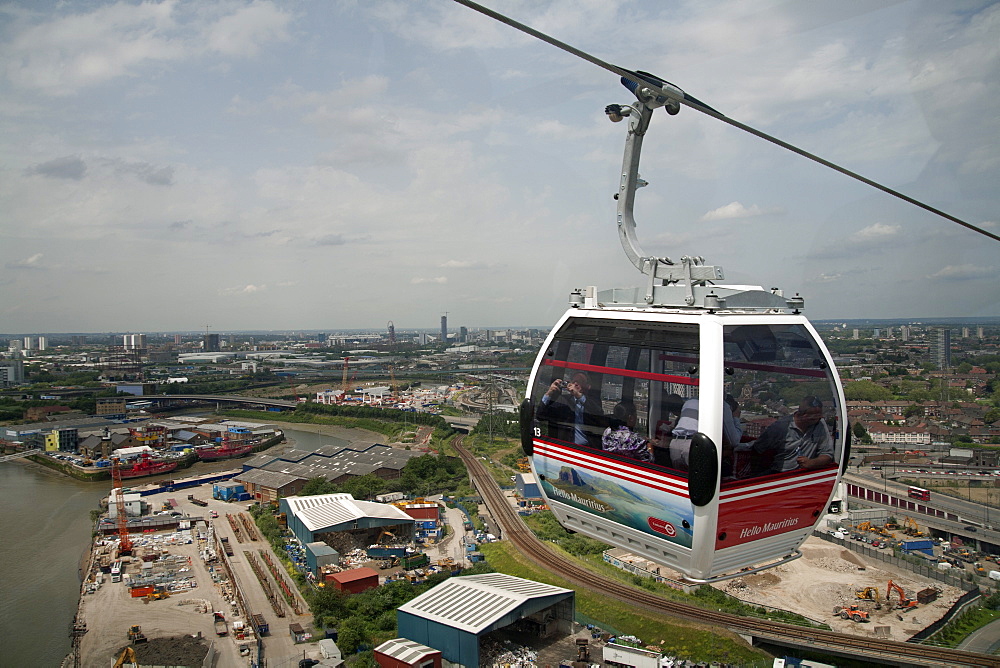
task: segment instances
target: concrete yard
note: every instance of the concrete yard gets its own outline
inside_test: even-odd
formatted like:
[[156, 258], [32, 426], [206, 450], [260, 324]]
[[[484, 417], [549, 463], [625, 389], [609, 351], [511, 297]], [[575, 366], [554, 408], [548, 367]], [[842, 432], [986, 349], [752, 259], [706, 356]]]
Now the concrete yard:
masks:
[[[218, 655], [214, 665], [220, 668], [235, 668], [248, 666], [249, 655], [240, 656], [237, 643], [250, 646], [250, 651], [257, 652], [252, 639], [238, 640], [233, 630], [233, 621], [248, 624], [247, 612], [262, 614], [270, 626], [270, 634], [264, 637], [265, 656], [271, 665], [283, 665], [284, 661], [303, 658], [303, 648], [310, 658], [320, 658], [315, 644], [295, 644], [289, 634], [289, 623], [296, 623], [311, 631], [312, 619], [303, 600], [297, 599], [302, 614], [296, 614], [282, 598], [283, 617], [278, 616], [251, 567], [247, 551], [267, 570], [261, 550], [280, 568], [280, 563], [267, 542], [261, 539], [251, 541], [245, 530], [240, 531], [241, 543], [226, 516], [231, 513], [240, 527], [239, 512], [245, 512], [246, 504], [234, 504], [212, 499], [208, 486], [148, 497], [153, 504], [160, 504], [168, 498], [176, 500], [179, 512], [192, 518], [192, 531], [162, 532], [132, 537], [140, 551], [154, 550], [165, 556], [156, 563], [175, 562], [174, 586], [187, 581], [191, 587], [173, 592], [169, 598], [148, 601], [130, 596], [130, 587], [125, 583], [112, 583], [108, 575], [102, 575], [103, 582], [94, 593], [85, 593], [81, 599], [81, 611], [88, 630], [81, 640], [81, 664], [87, 666], [111, 665], [128, 643], [127, 630], [136, 623], [150, 642], [135, 646], [141, 662], [176, 665], [191, 653], [204, 653], [210, 645]], [[219, 561], [207, 565], [200, 554], [209, 544], [210, 527], [220, 536], [227, 537], [234, 553], [228, 560], [237, 586], [242, 590], [250, 610], [244, 610], [235, 605], [234, 585]], [[216, 636], [213, 611], [223, 612], [230, 632], [224, 637]], [[132, 581], [142, 569], [140, 559], [133, 559], [124, 571]], [[199, 507], [186, 499], [189, 493], [207, 502], [208, 507]], [[265, 574], [270, 586], [280, 599], [280, 590], [270, 573]], [[144, 659], [144, 652], [155, 650], [162, 645], [154, 660]], [[116, 541], [117, 537], [104, 538], [105, 544]], [[191, 648], [198, 643], [199, 633], [204, 646]], [[212, 510], [219, 514], [218, 519], [209, 517]], [[288, 585], [294, 584], [286, 573]]]

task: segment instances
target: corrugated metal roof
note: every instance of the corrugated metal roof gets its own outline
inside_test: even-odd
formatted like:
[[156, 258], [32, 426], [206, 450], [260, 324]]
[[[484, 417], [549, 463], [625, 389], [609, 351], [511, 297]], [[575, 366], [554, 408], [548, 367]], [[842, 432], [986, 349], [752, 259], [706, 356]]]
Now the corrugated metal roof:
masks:
[[452, 577], [424, 594], [399, 607], [400, 611], [476, 634], [486, 630], [490, 625], [530, 599], [561, 594], [571, 594], [573, 591], [499, 573]]
[[285, 498], [290, 510], [305, 526], [310, 531], [319, 531], [328, 527], [366, 517], [375, 517], [394, 520], [400, 523], [414, 520], [394, 506], [356, 500], [348, 493], [309, 496], [292, 496]]
[[260, 469], [255, 469], [239, 474], [233, 478], [235, 481], [262, 486], [271, 489], [279, 489], [299, 479], [299, 478], [281, 473]]
[[378, 571], [368, 567], [359, 568], [343, 571], [333, 574], [333, 579], [341, 583], [352, 582], [358, 580], [368, 579], [372, 577], [378, 577]]
[[416, 663], [428, 656], [440, 653], [439, 651], [421, 644], [414, 641], [403, 638], [398, 638], [384, 642], [373, 650], [391, 657], [399, 661], [410, 664]]

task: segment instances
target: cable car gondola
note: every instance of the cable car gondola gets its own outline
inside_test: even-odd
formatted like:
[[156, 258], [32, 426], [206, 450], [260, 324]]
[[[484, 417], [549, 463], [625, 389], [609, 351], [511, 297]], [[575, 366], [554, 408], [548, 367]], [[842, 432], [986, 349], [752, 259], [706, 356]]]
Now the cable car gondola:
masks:
[[622, 81], [638, 98], [632, 105], [610, 105], [606, 111], [612, 121], [629, 119], [618, 205], [619, 236], [628, 258], [645, 275], [645, 287], [598, 291], [594, 286], [570, 294], [570, 307], [550, 333], [536, 358], [521, 411], [522, 444], [546, 501], [563, 526], [678, 570], [688, 581], [707, 582], [733, 576], [749, 566], [771, 567], [800, 556], [799, 547], [823, 516], [847, 459], [848, 437], [842, 388], [829, 352], [803, 313], [803, 299], [752, 286], [725, 286], [722, 267], [707, 265], [701, 257], [682, 257], [679, 262], [643, 255], [635, 236], [634, 195], [641, 182], [638, 169], [642, 141], [655, 108], [677, 113], [678, 103], [659, 93], [671, 84], [642, 73]]

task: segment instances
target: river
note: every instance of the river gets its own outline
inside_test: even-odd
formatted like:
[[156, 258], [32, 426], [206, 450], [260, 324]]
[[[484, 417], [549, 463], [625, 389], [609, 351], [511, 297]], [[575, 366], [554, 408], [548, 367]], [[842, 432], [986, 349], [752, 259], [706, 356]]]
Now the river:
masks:
[[[29, 461], [17, 460], [0, 464], [0, 546], [0, 667], [30, 666], [42, 668], [59, 666], [70, 649], [69, 629], [78, 603], [80, 589], [79, 566], [90, 545], [92, 529], [90, 513], [111, 490], [108, 482], [82, 483]], [[346, 439], [304, 431], [285, 429], [286, 438], [297, 448], [310, 451], [327, 444], [348, 444]], [[200, 463], [181, 472], [179, 477], [238, 467], [242, 460]], [[152, 477], [140, 479], [139, 484], [159, 479]], [[367, 432], [359, 432], [356, 438], [364, 438]]]

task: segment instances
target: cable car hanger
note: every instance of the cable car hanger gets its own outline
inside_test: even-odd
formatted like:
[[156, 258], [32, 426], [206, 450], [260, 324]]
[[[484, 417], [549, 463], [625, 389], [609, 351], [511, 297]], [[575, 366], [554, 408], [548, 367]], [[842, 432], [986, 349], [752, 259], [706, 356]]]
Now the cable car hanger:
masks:
[[[661, 106], [671, 115], [676, 115], [683, 105], [793, 152], [888, 194], [996, 241], [1000, 241], [1000, 236], [896, 190], [875, 181], [727, 116], [712, 108], [673, 84], [652, 75], [619, 67], [598, 58], [484, 6], [470, 0], [453, 0], [461, 4], [622, 77], [622, 82], [637, 96], [640, 106], [651, 111]], [[641, 128], [643, 133], [648, 125], [648, 118]], [[638, 164], [638, 150], [636, 150], [636, 164]], [[636, 260], [629, 256], [635, 265]]]

